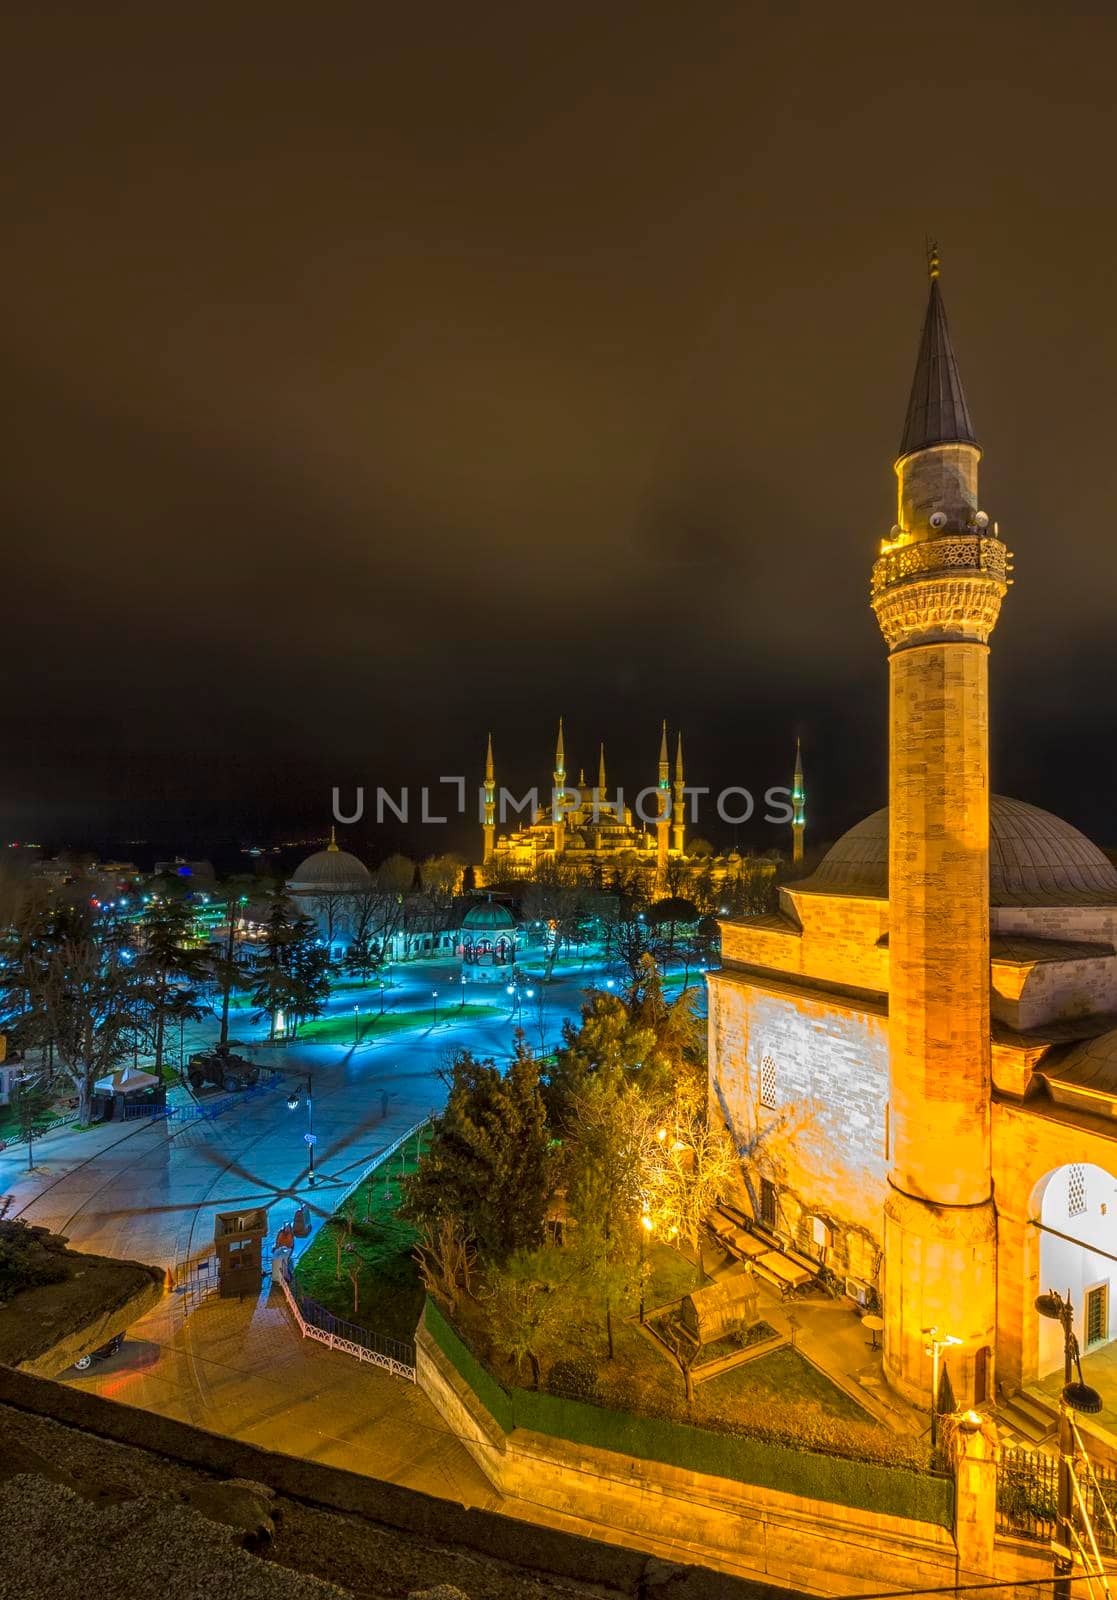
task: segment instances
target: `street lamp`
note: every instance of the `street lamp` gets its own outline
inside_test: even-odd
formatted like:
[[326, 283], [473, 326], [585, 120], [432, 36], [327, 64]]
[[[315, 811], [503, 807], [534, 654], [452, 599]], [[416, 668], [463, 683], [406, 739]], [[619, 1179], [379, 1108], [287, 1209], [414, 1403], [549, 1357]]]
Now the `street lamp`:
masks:
[[641, 1217], [640, 1248], [640, 1291], [639, 1320], [642, 1325], [645, 1320], [645, 1294], [646, 1276], [645, 1272], [646, 1250], [646, 1235], [651, 1233], [653, 1225], [649, 1214], [645, 1211]]
[[354, 1016], [354, 1047], [359, 1043], [359, 1004], [355, 1003], [353, 1008]]
[[1095, 1415], [1103, 1409], [1102, 1396], [1084, 1381], [1078, 1342], [1074, 1330], [1074, 1313], [1069, 1291], [1065, 1297], [1054, 1291], [1047, 1291], [1036, 1298], [1034, 1305], [1039, 1315], [1061, 1323], [1064, 1346], [1064, 1386], [1061, 1394], [1058, 1439], [1059, 1456], [1058, 1509], [1059, 1538], [1055, 1543], [1055, 1581], [1053, 1587], [1054, 1600], [1071, 1600], [1071, 1579], [1074, 1563], [1071, 1547], [1074, 1495], [1072, 1411]]
[[[303, 1136], [309, 1152], [309, 1163], [308, 1182], [311, 1187], [315, 1182], [315, 1163], [314, 1156], [316, 1137], [313, 1128], [313, 1106], [312, 1079], [308, 1073], [306, 1080], [305, 1094], [307, 1111], [307, 1129]], [[296, 1089], [289, 1094], [287, 1101], [288, 1110], [296, 1111], [300, 1103], [300, 1091]]]
[[940, 1364], [943, 1351], [951, 1347], [960, 1345], [963, 1341], [958, 1337], [947, 1334], [940, 1334], [936, 1326], [921, 1330], [927, 1341], [924, 1352], [932, 1357], [931, 1432], [932, 1450], [937, 1445], [940, 1371]]
[[432, 1001], [432, 1030], [437, 1024], [437, 1009], [438, 991], [433, 989], [431, 993]]

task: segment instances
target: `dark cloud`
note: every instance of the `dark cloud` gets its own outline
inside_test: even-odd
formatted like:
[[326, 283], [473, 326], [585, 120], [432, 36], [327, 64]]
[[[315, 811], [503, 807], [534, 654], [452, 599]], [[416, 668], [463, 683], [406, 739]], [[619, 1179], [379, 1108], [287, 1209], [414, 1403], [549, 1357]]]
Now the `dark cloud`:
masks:
[[1018, 579], [994, 643], [994, 748], [998, 786], [1056, 808], [1111, 840], [1114, 433], [1111, 184], [1113, 15], [1085, 8], [951, 6], [908, 16], [901, 9], [650, 4], [456, 7], [219, 7], [206, 0], [177, 17], [147, 6], [24, 5], [10, 20], [1, 371], [10, 416], [1, 509], [7, 536], [4, 831], [238, 833], [319, 816], [332, 781], [409, 781], [476, 766], [490, 725], [511, 782], [545, 777], [558, 712], [587, 766], [604, 735], [614, 771], [634, 784], [648, 777], [661, 715], [685, 726], [694, 780], [770, 784], [785, 774], [796, 730], [804, 734], [814, 827], [832, 833], [883, 798], [884, 652], [866, 603], [871, 556], [893, 517], [891, 472], [922, 313], [924, 234], [939, 235], [954, 338], [986, 458], [982, 495], [1018, 554]]

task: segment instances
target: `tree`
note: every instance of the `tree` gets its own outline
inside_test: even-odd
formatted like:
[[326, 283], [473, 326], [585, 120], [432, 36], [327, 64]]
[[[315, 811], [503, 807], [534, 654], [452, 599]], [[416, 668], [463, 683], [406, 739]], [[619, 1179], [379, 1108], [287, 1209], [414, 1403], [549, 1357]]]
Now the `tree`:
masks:
[[363, 987], [371, 975], [379, 970], [383, 963], [381, 948], [378, 942], [366, 932], [360, 931], [354, 937], [349, 946], [343, 961], [343, 968], [346, 973], [359, 979]]
[[511, 1063], [503, 1074], [492, 1060], [478, 1061], [466, 1050], [453, 1059], [446, 1110], [436, 1123], [429, 1148], [405, 1183], [405, 1214], [421, 1225], [434, 1226], [444, 1217], [456, 1218], [486, 1261], [501, 1263], [517, 1250], [539, 1246], [552, 1182], [553, 1164], [537, 1060], [520, 1037]]
[[162, 1071], [167, 1022], [198, 1018], [202, 1013], [197, 1005], [195, 990], [175, 984], [174, 979], [200, 980], [205, 973], [207, 958], [204, 952], [189, 947], [193, 918], [191, 910], [185, 903], [160, 901], [146, 912], [142, 921], [142, 951], [136, 966], [137, 973], [146, 981], [148, 1006], [154, 1042], [155, 1071], [159, 1075]]
[[256, 1010], [253, 1020], [270, 1019], [271, 1037], [275, 1037], [279, 1013], [283, 1011], [288, 1035], [295, 1037], [301, 1022], [320, 1014], [329, 995], [328, 952], [319, 942], [315, 926], [310, 918], [300, 913], [292, 914], [288, 901], [277, 895], [269, 909], [265, 938], [268, 959], [257, 975], [252, 997]]
[[38, 1077], [20, 1076], [15, 1079], [11, 1101], [20, 1140], [26, 1143], [28, 1156], [28, 1171], [32, 1169], [32, 1147], [34, 1139], [43, 1133], [51, 1120], [53, 1097], [50, 1091]]
[[704, 1272], [703, 1231], [708, 1214], [731, 1192], [740, 1167], [733, 1145], [725, 1129], [710, 1125], [705, 1117], [687, 1114], [684, 1108], [679, 1115], [660, 1125], [645, 1145], [645, 1204], [651, 1232], [660, 1237], [679, 1240], [697, 1252], [699, 1268]]
[[423, 1223], [414, 1253], [422, 1282], [427, 1292], [443, 1303], [452, 1315], [456, 1312], [461, 1292], [471, 1293], [471, 1275], [476, 1253], [471, 1239], [457, 1217], [445, 1215], [432, 1222]]
[[569, 1272], [564, 1276], [561, 1271], [562, 1257], [554, 1249], [515, 1252], [504, 1268], [489, 1272], [485, 1301], [490, 1336], [495, 1347], [512, 1360], [517, 1374], [524, 1359], [530, 1363], [534, 1389], [540, 1388], [540, 1353], [555, 1337], [570, 1315], [569, 1295], [565, 1292], [569, 1283]]
[[34, 980], [32, 1009], [43, 1018], [56, 1045], [58, 1063], [79, 1092], [79, 1120], [89, 1122], [94, 1081], [112, 1071], [125, 1057], [148, 1000], [148, 992], [122, 951], [117, 930], [99, 929], [87, 907], [63, 907], [51, 921], [49, 936], [40, 952]]
[[547, 1069], [546, 1092], [549, 1109], [557, 1127], [568, 1131], [577, 1127], [577, 1102], [590, 1080], [597, 1077], [614, 1082], [633, 1081], [642, 1073], [644, 1061], [654, 1046], [654, 1031], [635, 1022], [629, 1008], [620, 996], [596, 991], [583, 1008], [581, 1026], [576, 1029], [568, 1020], [563, 1027], [563, 1043], [556, 1053], [554, 1064]]
[[628, 1291], [638, 1272], [643, 1202], [643, 1154], [646, 1141], [647, 1113], [639, 1090], [615, 1075], [596, 1074], [588, 1077], [573, 1103], [575, 1130], [564, 1148], [567, 1210], [575, 1225], [575, 1245], [578, 1256], [603, 1293], [608, 1357], [614, 1358], [613, 1305]]

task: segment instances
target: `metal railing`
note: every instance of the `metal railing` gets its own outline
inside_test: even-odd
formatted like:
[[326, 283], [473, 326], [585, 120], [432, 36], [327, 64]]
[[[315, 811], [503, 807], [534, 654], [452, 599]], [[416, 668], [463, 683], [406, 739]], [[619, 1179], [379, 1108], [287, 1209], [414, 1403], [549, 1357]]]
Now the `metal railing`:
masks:
[[292, 1280], [290, 1264], [280, 1255], [274, 1255], [271, 1278], [280, 1286], [302, 1335], [411, 1382], [416, 1382], [416, 1353], [414, 1341], [398, 1341], [377, 1335], [330, 1312], [316, 1301], [300, 1292]]
[[[997, 1468], [997, 1532], [1002, 1536], [1048, 1544], [1057, 1536], [1059, 1460], [1052, 1455], [1017, 1447], [1004, 1447]], [[1109, 1555], [1117, 1555], [1117, 1542], [1111, 1517], [1117, 1510], [1117, 1476], [1091, 1472], [1078, 1480], [1083, 1504], [1092, 1524], [1099, 1551]], [[1076, 1526], [1081, 1520], [1080, 1513], [1075, 1516]]]
[[[334, 1313], [300, 1290], [297, 1279], [297, 1266], [280, 1252], [272, 1257], [272, 1277], [282, 1290], [302, 1335], [412, 1382], [416, 1381], [416, 1357], [414, 1340], [401, 1341], [379, 1335]], [[411, 1140], [418, 1137], [431, 1121], [429, 1115], [411, 1126], [392, 1143], [377, 1153], [337, 1197], [332, 1215], [336, 1217], [339, 1210], [365, 1180]], [[311, 1235], [305, 1240], [304, 1249], [311, 1243]]]
[[182, 1123], [215, 1119], [226, 1111], [274, 1089], [282, 1083], [284, 1075], [274, 1070], [269, 1076], [244, 1090], [232, 1092], [215, 1099], [176, 1106], [147, 1102], [124, 1105], [124, 1120], [147, 1117]]

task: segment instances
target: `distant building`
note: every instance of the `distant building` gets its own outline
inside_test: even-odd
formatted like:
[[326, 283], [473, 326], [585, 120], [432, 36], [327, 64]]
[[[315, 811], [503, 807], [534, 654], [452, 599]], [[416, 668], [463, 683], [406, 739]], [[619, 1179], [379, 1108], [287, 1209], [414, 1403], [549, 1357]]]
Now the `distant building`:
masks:
[[[735, 851], [723, 856], [710, 855], [707, 847], [687, 850], [687, 801], [681, 732], [676, 739], [673, 764], [670, 756], [666, 722], [662, 726], [655, 784], [632, 792], [630, 804], [607, 787], [604, 744], [599, 747], [597, 782], [590, 785], [581, 769], [576, 784], [567, 776], [563, 722], [560, 718], [553, 771], [545, 803], [537, 806], [529, 822], [505, 832], [498, 832], [496, 778], [491, 734], [486, 749], [482, 861], [473, 870], [477, 887], [515, 879], [531, 880], [552, 869], [571, 882], [608, 888], [634, 875], [644, 879], [649, 892], [686, 894], [688, 881], [701, 875], [717, 885], [743, 872], [776, 869], [776, 860], [745, 858]], [[802, 769], [797, 757], [795, 784], [799, 795], [794, 832], [796, 859], [801, 859], [803, 834]]]

